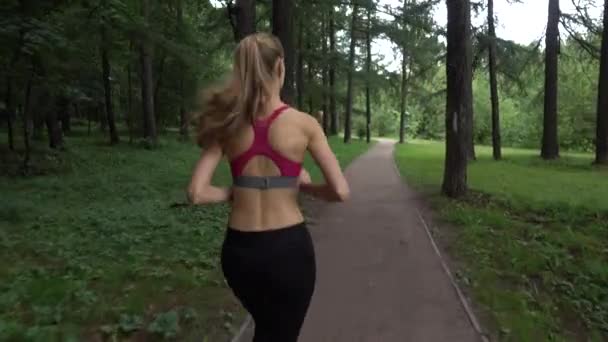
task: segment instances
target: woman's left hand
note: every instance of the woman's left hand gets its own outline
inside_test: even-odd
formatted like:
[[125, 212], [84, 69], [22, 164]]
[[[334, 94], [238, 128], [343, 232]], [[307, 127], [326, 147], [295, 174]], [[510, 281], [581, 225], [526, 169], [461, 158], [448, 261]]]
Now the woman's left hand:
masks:
[[312, 183], [311, 177], [308, 171], [303, 168], [302, 169], [298, 178], [298, 185], [308, 185]]

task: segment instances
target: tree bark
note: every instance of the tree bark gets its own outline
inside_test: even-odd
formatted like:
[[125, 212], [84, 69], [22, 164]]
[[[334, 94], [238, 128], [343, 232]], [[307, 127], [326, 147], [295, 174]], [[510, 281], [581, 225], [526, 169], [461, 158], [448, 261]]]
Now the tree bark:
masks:
[[45, 108], [46, 115], [45, 116], [45, 121], [47, 129], [49, 142], [49, 147], [53, 149], [59, 149], [63, 148], [63, 138], [58, 118], [58, 112], [60, 107], [57, 102], [56, 98], [51, 98], [50, 104], [51, 104], [50, 108]]
[[559, 158], [558, 128], [557, 123], [558, 68], [559, 32], [559, 21], [560, 15], [559, 0], [549, 0], [548, 21], [546, 35], [545, 66], [545, 84], [544, 107], [544, 118], [541, 155], [544, 159], [549, 160]]
[[[185, 64], [182, 60], [179, 60], [180, 74], [179, 84], [180, 100], [180, 106], [179, 110], [180, 116], [180, 136], [182, 140], [187, 141], [189, 136], [189, 126], [185, 103], [186, 99], [185, 88], [185, 80], [184, 80], [187, 68]], [[181, 37], [184, 33], [183, 10], [183, 5], [182, 0], [177, 0], [177, 13], [178, 33]]]
[[405, 139], [405, 123], [407, 107], [408, 80], [408, 72], [407, 68], [408, 62], [407, 52], [404, 46], [402, 52], [402, 72], [401, 87], [400, 110], [399, 137], [399, 142], [400, 144], [404, 143]]
[[[403, 144], [405, 140], [405, 125], [407, 106], [407, 98], [408, 86], [407, 88], [408, 74], [407, 76], [408, 70], [407, 68], [408, 64], [408, 51], [404, 41], [401, 48], [402, 52], [402, 64], [400, 100], [400, 111], [399, 134], [399, 143]], [[406, 30], [407, 20], [406, 21], [407, 0], [405, 0], [403, 6], [402, 10], [403, 22], [403, 30]]]
[[355, 36], [355, 28], [358, 9], [358, 4], [355, 2], [353, 5], [353, 9], [351, 23], [351, 32], [349, 54], [349, 67], [347, 77], [347, 91], [346, 106], [344, 126], [344, 142], [349, 143], [351, 139], [351, 124], [353, 101], [353, 74], [354, 70], [355, 48], [356, 43]]
[[32, 71], [28, 79], [26, 87], [25, 94], [23, 112], [23, 135], [25, 151], [24, 159], [22, 165], [22, 169], [24, 173], [27, 173], [29, 166], [31, 148], [30, 145], [30, 135], [29, 128], [30, 124], [31, 98], [31, 91], [33, 79], [34, 72]]
[[162, 86], [164, 71], [165, 67], [165, 63], [167, 55], [163, 52], [159, 63], [158, 72], [154, 73], [157, 78], [154, 88], [154, 94], [153, 99], [154, 97], [155, 111], [155, 116], [157, 127], [162, 127], [161, 122], [161, 113], [162, 112], [158, 111], [159, 97], [160, 90]]
[[126, 115], [126, 121], [129, 133], [129, 143], [132, 144], [134, 136], [133, 113], [133, 107], [132, 80], [132, 76], [131, 61], [129, 60], [127, 67], [127, 93], [128, 91], [127, 100], [127, 109], [128, 113]]
[[446, 0], [448, 17], [447, 24], [447, 60], [446, 64], [447, 88], [446, 111], [446, 148], [444, 174], [442, 188], [442, 193], [449, 197], [456, 198], [465, 195], [467, 191], [467, 171], [468, 145], [466, 130], [472, 111], [472, 54], [471, 31], [470, 0]]
[[[150, 142], [154, 147], [157, 143], [157, 138], [154, 102], [154, 91], [152, 63], [152, 48], [150, 40], [144, 33], [140, 47], [141, 73], [143, 116], [144, 124], [144, 138]], [[149, 0], [142, 0], [143, 17], [146, 26], [149, 26], [150, 7]]]
[[488, 15], [489, 37], [489, 72], [491, 97], [492, 117], [492, 135], [493, 157], [496, 161], [502, 159], [501, 152], [501, 139], [500, 130], [499, 101], [497, 84], [496, 65], [496, 36], [494, 20], [494, 0], [488, 0]]
[[102, 72], [105, 100], [105, 109], [107, 121], [110, 131], [110, 144], [116, 144], [119, 142], [119, 138], [115, 123], [115, 117], [112, 99], [112, 89], [110, 77], [111, 77], [111, 67], [108, 54], [108, 48], [109, 42], [106, 24], [105, 22], [101, 24], [101, 48], [102, 68]]
[[12, 78], [9, 76], [7, 79], [5, 99], [6, 111], [6, 118], [8, 129], [8, 140], [9, 148], [12, 152], [14, 150], [14, 146], [13, 127], [12, 117], [15, 112], [15, 110], [12, 97], [13, 97], [12, 92]]
[[298, 42], [297, 55], [296, 78], [297, 101], [297, 105], [300, 110], [303, 108], [304, 102], [304, 53], [303, 48], [304, 36], [304, 32], [302, 18], [300, 18], [298, 28]]
[[368, 9], [368, 25], [366, 33], [366, 69], [367, 73], [366, 82], [366, 142], [369, 143], [371, 142], [371, 103], [370, 86], [371, 64], [372, 60], [371, 51], [371, 40], [372, 18], [372, 14], [371, 9]]
[[600, 69], [598, 88], [597, 115], [596, 138], [596, 158], [595, 162], [598, 164], [608, 165], [608, 0], [604, 0], [604, 7], [603, 28], [601, 52]]
[[[322, 120], [323, 130], [327, 136], [329, 129], [329, 114], [328, 110], [329, 106], [328, 99], [329, 101], [328, 92], [328, 71], [329, 73], [328, 65], [328, 61], [325, 59], [323, 65], [322, 72], [322, 83], [323, 89], [322, 96], [323, 102], [322, 109], [323, 115]], [[328, 27], [326, 19], [324, 15], [323, 22], [322, 51], [324, 58], [327, 56], [328, 47], [327, 45]]]
[[[312, 60], [312, 56], [309, 55], [307, 62], [307, 86], [310, 88], [308, 89], [312, 88], [313, 80], [313, 74], [314, 66]], [[308, 91], [308, 101], [309, 113], [311, 114], [315, 114], [314, 108], [313, 97], [313, 93], [312, 91]], [[307, 44], [307, 50], [311, 52], [312, 48], [310, 41]], [[312, 37], [308, 37], [309, 39]]]
[[236, 0], [236, 38], [237, 42], [239, 41], [248, 35], [256, 32], [256, 4], [255, 0]]
[[71, 132], [71, 121], [70, 106], [69, 99], [66, 98], [65, 109], [60, 113], [60, 115], [61, 128], [63, 132], [67, 137]]
[[330, 45], [329, 50], [329, 87], [329, 101], [330, 123], [330, 135], [338, 135], [338, 119], [337, 114], [336, 91], [336, 36], [335, 29], [334, 10], [332, 5], [329, 11], [329, 41]]
[[284, 64], [285, 62], [285, 79], [281, 94], [283, 101], [289, 104], [293, 104], [294, 96], [294, 63], [293, 34], [293, 0], [273, 0], [272, 21], [272, 33], [279, 38], [283, 46], [285, 53]]

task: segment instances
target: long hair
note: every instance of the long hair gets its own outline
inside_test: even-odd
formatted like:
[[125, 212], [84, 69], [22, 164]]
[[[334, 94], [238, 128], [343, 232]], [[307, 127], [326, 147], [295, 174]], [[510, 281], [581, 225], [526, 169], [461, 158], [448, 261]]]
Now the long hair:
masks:
[[284, 51], [280, 42], [275, 36], [265, 33], [257, 33], [248, 36], [241, 40], [234, 51], [234, 64], [231, 76], [226, 83], [220, 86], [212, 87], [204, 91], [203, 96], [202, 111], [197, 118], [198, 122], [197, 143], [203, 148], [216, 141], [222, 141], [236, 133], [244, 124], [253, 122], [264, 101], [270, 97], [270, 85], [274, 78], [279, 76], [275, 67], [278, 60], [284, 57]]

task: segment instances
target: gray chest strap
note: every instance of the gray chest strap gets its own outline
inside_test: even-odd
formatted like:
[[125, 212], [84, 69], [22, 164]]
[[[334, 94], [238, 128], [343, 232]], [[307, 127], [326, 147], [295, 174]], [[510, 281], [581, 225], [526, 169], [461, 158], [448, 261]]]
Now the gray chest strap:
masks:
[[237, 187], [257, 189], [261, 190], [283, 188], [293, 188], [297, 187], [298, 177], [274, 176], [265, 177], [255, 176], [239, 176], [234, 179], [233, 185]]

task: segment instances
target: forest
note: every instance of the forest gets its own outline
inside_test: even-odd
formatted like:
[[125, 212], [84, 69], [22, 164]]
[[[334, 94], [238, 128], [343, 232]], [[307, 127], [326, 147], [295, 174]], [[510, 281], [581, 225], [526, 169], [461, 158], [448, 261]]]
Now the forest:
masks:
[[[532, 0], [60, 0], [2, 0], [0, 10], [0, 339], [13, 341], [165, 339], [219, 341], [233, 334], [244, 314], [226, 289], [217, 263], [228, 206], [194, 208], [180, 206], [191, 169], [200, 153], [194, 142], [201, 90], [229, 74], [235, 43], [252, 32], [273, 32], [285, 47], [286, 76], [282, 96], [285, 102], [318, 118], [343, 167], [368, 150], [378, 138], [396, 140], [395, 160], [404, 179], [425, 195], [442, 220], [459, 228], [445, 240], [461, 265], [459, 281], [470, 291], [487, 329], [504, 341], [577, 340], [599, 341], [608, 338], [608, 138], [608, 0], [543, 0], [545, 12], [537, 14], [546, 29], [536, 40], [524, 45], [497, 35], [502, 15], [494, 10], [494, 1], [512, 5]], [[221, 165], [216, 182], [229, 183], [228, 165]], [[307, 159], [316, 180], [322, 176]], [[440, 23], [436, 13], [447, 14]]]

